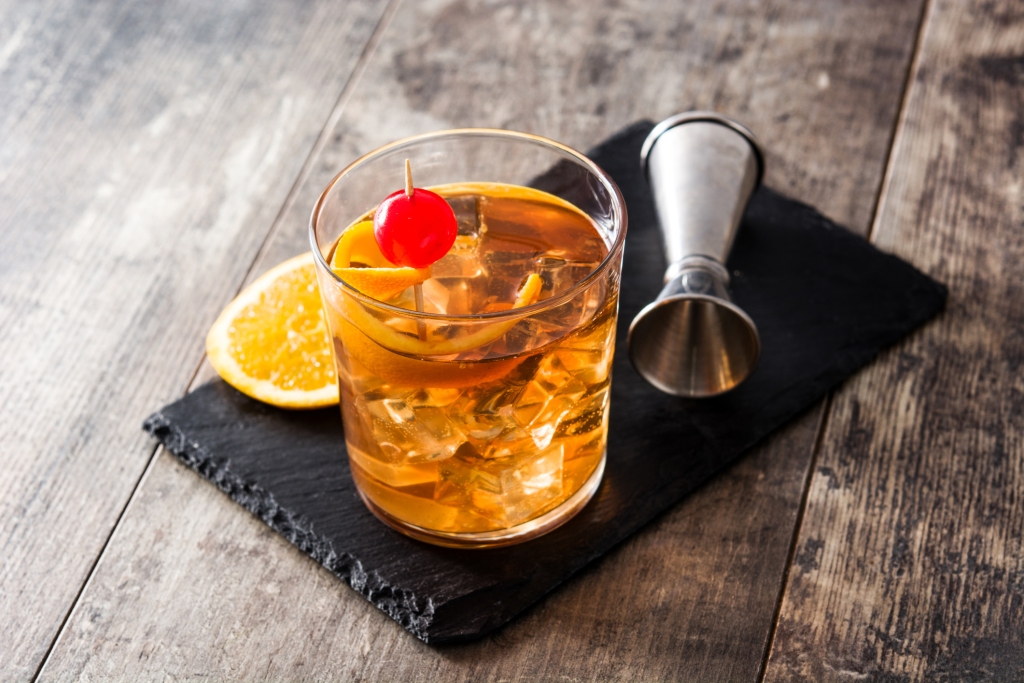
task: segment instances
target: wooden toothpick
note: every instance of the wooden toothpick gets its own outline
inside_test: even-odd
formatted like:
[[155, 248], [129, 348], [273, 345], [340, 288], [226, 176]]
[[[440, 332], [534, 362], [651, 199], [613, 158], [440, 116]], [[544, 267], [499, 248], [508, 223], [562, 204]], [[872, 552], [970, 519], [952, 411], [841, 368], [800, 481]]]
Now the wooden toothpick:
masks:
[[[408, 198], [412, 199], [414, 190], [410, 159], [405, 159], [405, 191]], [[421, 282], [414, 285], [414, 291], [415, 307], [417, 312], [424, 312], [424, 296]], [[417, 319], [417, 331], [420, 341], [426, 341], [426, 330], [424, 321]]]
[[[422, 284], [415, 284], [414, 287], [415, 307], [418, 312], [424, 312], [424, 300]], [[426, 341], [426, 332], [425, 323], [422, 319], [417, 319], [417, 331], [419, 339], [422, 341]]]

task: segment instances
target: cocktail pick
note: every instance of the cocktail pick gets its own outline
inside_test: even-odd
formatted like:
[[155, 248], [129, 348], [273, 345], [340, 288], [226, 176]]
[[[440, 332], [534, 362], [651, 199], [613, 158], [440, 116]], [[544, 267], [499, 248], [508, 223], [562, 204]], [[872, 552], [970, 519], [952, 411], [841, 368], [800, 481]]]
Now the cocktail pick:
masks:
[[[451, 248], [457, 236], [457, 220], [451, 207], [441, 196], [428, 190], [414, 187], [410, 159], [405, 159], [405, 187], [387, 196], [379, 205], [374, 215], [374, 238], [383, 255], [393, 264], [417, 268], [425, 268], [443, 257]], [[424, 304], [422, 285], [417, 283], [414, 287], [416, 311], [423, 312]], [[422, 341], [426, 339], [425, 325], [422, 320], [417, 320], [418, 335]]]
[[729, 275], [724, 266], [749, 198], [763, 177], [764, 156], [754, 136], [744, 127], [714, 112], [687, 112], [667, 119], [654, 128], [644, 144], [641, 160], [652, 189], [669, 265], [665, 275], [665, 285], [658, 298], [639, 313], [630, 326], [628, 341], [630, 358], [637, 371], [656, 388], [673, 395], [694, 398], [712, 397], [735, 388], [753, 372], [760, 355], [760, 338], [752, 319], [729, 299]]
[[[411, 200], [414, 195], [414, 187], [412, 178], [411, 161], [405, 158], [405, 191], [407, 198]], [[425, 307], [423, 294], [422, 283], [416, 283], [414, 286], [414, 303], [415, 307], [418, 312], [423, 312]], [[418, 337], [422, 340], [426, 340], [426, 335], [425, 326], [422, 321], [417, 320]]]

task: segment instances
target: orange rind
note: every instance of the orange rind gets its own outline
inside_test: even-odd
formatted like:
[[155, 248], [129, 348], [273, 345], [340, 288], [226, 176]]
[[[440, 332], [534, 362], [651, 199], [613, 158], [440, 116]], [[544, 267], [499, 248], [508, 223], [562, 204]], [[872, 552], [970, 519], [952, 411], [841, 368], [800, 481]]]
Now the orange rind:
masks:
[[[361, 303], [350, 299], [346, 307], [347, 317], [367, 336], [381, 346], [392, 351], [411, 356], [455, 356], [481, 347], [498, 339], [514, 326], [520, 319], [478, 324], [475, 329], [453, 336], [446, 336], [451, 329], [447, 324], [431, 330], [429, 325], [424, 325], [427, 331], [423, 339], [407, 330], [409, 320], [404, 318], [394, 319], [394, 325], [385, 322], [369, 311]], [[537, 273], [531, 273], [525, 280], [510, 311], [536, 303], [543, 286], [543, 280]], [[469, 330], [469, 323], [460, 322], [457, 328]]]
[[347, 320], [339, 320], [335, 325], [346, 354], [368, 372], [392, 386], [426, 388], [463, 388], [497, 380], [511, 372], [524, 359], [519, 357], [467, 363], [421, 360], [389, 352]]
[[386, 301], [397, 296], [413, 285], [420, 284], [431, 276], [431, 268], [394, 267], [382, 254], [374, 238], [374, 227], [372, 221], [361, 221], [344, 232], [338, 243], [331, 261], [331, 268], [342, 280], [365, 295], [381, 301]]

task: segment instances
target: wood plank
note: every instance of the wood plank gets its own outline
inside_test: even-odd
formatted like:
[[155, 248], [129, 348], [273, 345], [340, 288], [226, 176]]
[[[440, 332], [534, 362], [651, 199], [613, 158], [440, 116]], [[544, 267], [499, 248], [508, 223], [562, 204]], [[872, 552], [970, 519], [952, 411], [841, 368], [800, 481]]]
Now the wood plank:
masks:
[[935, 0], [930, 8], [903, 123], [899, 130], [875, 231], [874, 241], [950, 285], [948, 312], [855, 379], [837, 395], [815, 471], [767, 674], [767, 681], [932, 680], [1024, 680], [1024, 466], [1024, 291], [1022, 285], [1024, 198], [1024, 10], [1020, 3]]
[[[512, 625], [480, 643], [434, 650], [422, 645], [198, 479], [162, 455], [113, 539], [41, 678], [122, 677], [319, 678], [404, 680], [658, 679], [753, 680], [761, 665], [815, 435], [818, 413], [812, 411], [722, 477]], [[746, 121], [764, 138], [770, 151], [769, 183], [811, 202], [865, 233], [911, 54], [904, 36], [915, 32], [920, 6], [805, 3], [763, 8], [740, 2], [674, 3], [609, 2], [513, 3], [444, 0], [401, 5], [343, 112], [333, 135], [255, 271], [305, 249], [308, 208], [326, 180], [353, 157], [397, 136], [458, 125], [492, 125], [535, 131], [583, 148], [639, 117], [656, 118], [693, 107], [716, 108]], [[836, 125], [846, 125], [850, 134], [832, 139]]]
[[5, 3], [0, 12], [0, 207], [0, 440], [4, 473], [0, 477], [0, 633], [0, 668], [7, 680], [27, 680], [35, 674], [153, 453], [153, 445], [139, 430], [140, 421], [157, 405], [180, 395], [202, 356], [204, 330], [238, 288], [384, 9], [383, 0], [358, 0], [343, 7], [327, 0], [296, 5], [241, 3], [57, 2]]
[[[777, 547], [784, 556], [792, 527], [774, 521], [782, 512], [791, 521], [798, 502], [784, 497], [804, 484], [799, 469], [774, 467], [771, 455], [805, 449], [805, 438], [816, 430], [813, 412], [717, 480], [493, 636], [476, 643], [438, 648], [424, 645], [317, 564], [164, 452], [121, 525], [39, 680], [145, 680], [164, 674], [180, 679], [247, 680], [380, 680], [384, 681], [593, 680], [599, 673], [609, 680], [679, 680], [699, 671], [698, 680], [754, 680], [775, 599], [749, 587], [778, 587], [780, 562], [765, 562], [765, 553]], [[718, 519], [742, 496], [745, 512], [757, 522], [722, 524]], [[746, 640], [754, 631], [743, 620], [758, 621], [760, 643]]]

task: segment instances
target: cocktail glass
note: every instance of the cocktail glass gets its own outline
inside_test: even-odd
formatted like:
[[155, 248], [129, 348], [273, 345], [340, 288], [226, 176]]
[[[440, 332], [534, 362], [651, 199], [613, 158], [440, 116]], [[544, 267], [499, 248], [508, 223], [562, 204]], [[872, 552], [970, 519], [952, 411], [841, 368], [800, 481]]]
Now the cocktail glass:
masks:
[[[600, 485], [605, 465], [610, 384], [626, 213], [624, 202], [614, 182], [586, 156], [556, 142], [528, 134], [490, 129], [464, 129], [420, 135], [387, 145], [355, 161], [334, 178], [321, 195], [311, 216], [310, 235], [326, 316], [334, 342], [346, 442], [352, 474], [361, 497], [373, 513], [396, 530], [429, 543], [457, 547], [488, 547], [523, 542], [563, 524], [585, 506]], [[428, 305], [420, 313], [408, 302], [378, 302], [345, 283], [328, 265], [341, 234], [371, 214], [382, 197], [402, 187], [404, 160], [410, 159], [417, 186], [435, 190], [450, 202], [460, 223], [454, 250], [434, 267], [434, 277], [423, 284]], [[487, 251], [485, 207], [512, 196], [524, 199], [528, 218], [545, 230], [565, 230], [564, 224], [544, 224], [548, 214], [587, 224], [601, 246], [601, 256], [577, 259], [571, 244], [546, 251], [543, 244], [523, 250]], [[519, 282], [533, 271], [545, 281], [541, 299], [518, 309], [491, 300], [514, 297]], [[481, 294], [492, 290], [502, 294], [483, 299]]]

